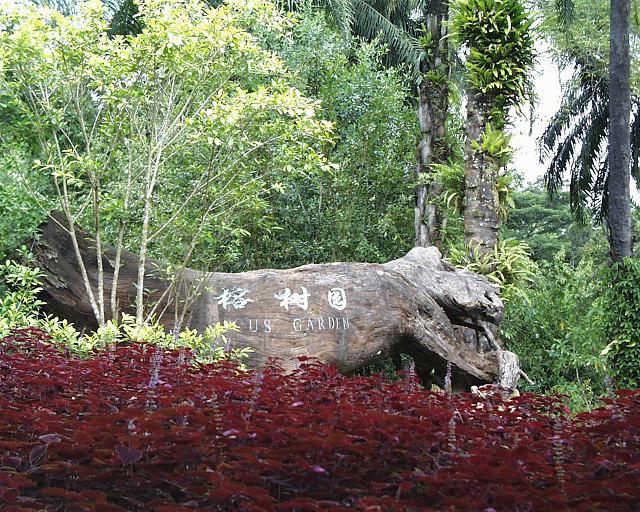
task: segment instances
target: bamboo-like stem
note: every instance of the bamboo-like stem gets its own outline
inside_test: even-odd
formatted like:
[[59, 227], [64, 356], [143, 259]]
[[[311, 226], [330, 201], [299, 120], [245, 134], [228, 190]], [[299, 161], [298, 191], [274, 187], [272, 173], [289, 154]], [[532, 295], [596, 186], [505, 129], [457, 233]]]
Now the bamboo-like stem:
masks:
[[62, 168], [62, 193], [60, 193], [60, 189], [57, 177], [54, 178], [55, 184], [64, 214], [69, 225], [69, 233], [75, 255], [92, 310], [97, 321], [100, 319], [100, 313], [86, 268], [81, 253], [75, 231], [75, 224], [71, 213], [69, 195], [65, 170], [64, 169], [64, 161], [58, 138], [54, 132], [54, 138], [59, 160]]

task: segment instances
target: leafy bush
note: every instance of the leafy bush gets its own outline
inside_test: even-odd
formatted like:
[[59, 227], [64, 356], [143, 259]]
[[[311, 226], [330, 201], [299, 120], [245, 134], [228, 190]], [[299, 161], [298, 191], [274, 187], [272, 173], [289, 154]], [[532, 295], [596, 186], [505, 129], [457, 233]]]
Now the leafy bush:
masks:
[[41, 309], [45, 304], [40, 298], [42, 270], [33, 265], [33, 256], [24, 246], [15, 252], [21, 261], [7, 260], [0, 267], [0, 337], [7, 336], [13, 329], [29, 327], [38, 327], [53, 338], [57, 343], [73, 345], [81, 336], [73, 326], [66, 321], [43, 313]]
[[415, 167], [415, 146], [418, 134], [414, 108], [407, 104], [408, 88], [402, 71], [383, 67], [384, 51], [374, 44], [364, 44], [357, 39], [347, 40], [318, 13], [306, 12], [294, 26], [289, 37], [273, 47], [292, 71], [294, 83], [306, 97], [319, 99], [319, 115], [332, 122], [336, 145], [327, 148], [327, 155], [332, 164], [332, 172], [305, 177], [296, 174], [283, 175], [272, 185], [268, 198], [267, 215], [247, 226], [250, 236], [237, 250], [237, 263], [231, 270], [271, 267], [290, 267], [313, 262], [342, 261], [364, 261], [381, 262], [401, 256], [410, 249], [413, 238], [413, 186], [411, 177]]
[[[278, 56], [262, 47], [257, 39], [244, 28], [250, 18], [277, 37], [285, 37], [291, 21], [266, 0], [230, 1], [213, 8], [197, 1], [143, 0], [136, 4], [143, 31], [125, 36], [108, 36], [104, 3], [96, 0], [81, 2], [71, 15], [27, 4], [0, 3], [0, 46], [3, 55], [0, 70], [0, 127], [12, 127], [10, 138], [0, 137], [0, 153], [17, 148], [17, 133], [26, 133], [31, 150], [11, 168], [16, 175], [35, 173], [50, 186], [52, 202], [62, 209], [68, 225], [74, 220], [90, 228], [98, 246], [108, 243], [139, 252], [141, 262], [150, 256], [178, 265], [187, 262], [202, 269], [217, 267], [237, 254], [231, 249], [250, 233], [243, 227], [261, 223], [272, 185], [297, 174], [299, 183], [331, 170], [323, 154], [332, 146], [332, 125], [317, 116], [320, 106], [292, 85], [293, 75]], [[142, 319], [144, 276], [139, 273], [136, 305], [139, 323]], [[103, 323], [105, 315], [101, 296], [91, 302], [97, 321]]]
[[614, 265], [607, 273], [607, 282], [611, 283], [606, 288], [603, 299], [606, 308], [604, 312], [605, 332], [608, 343], [602, 353], [610, 363], [614, 378], [619, 386], [629, 388], [636, 388], [640, 386], [640, 260], [629, 258]]
[[[27, 157], [20, 149], [4, 146], [0, 143], [0, 185], [0, 262], [6, 258], [29, 237], [34, 235], [38, 225], [43, 221], [50, 203], [41, 193], [45, 186], [42, 182], [42, 177], [27, 171], [19, 174], [14, 171], [14, 165], [23, 165], [22, 160]], [[2, 123], [0, 123], [0, 134], [3, 130]], [[9, 153], [16, 153], [9, 158]]]
[[579, 510], [632, 511], [640, 499], [640, 393], [628, 391], [599, 410], [570, 419], [556, 398], [527, 395], [502, 403], [497, 394], [449, 396], [425, 391], [411, 379], [391, 384], [376, 377], [348, 379], [329, 367], [304, 363], [295, 374], [287, 375], [274, 366], [256, 373], [240, 372], [231, 363], [200, 367], [185, 365], [177, 351], [150, 350], [140, 343], [82, 361], [64, 356], [45, 344], [46, 336], [35, 331], [23, 331], [0, 342], [0, 501], [7, 512], [29, 509], [81, 509], [91, 511], [151, 510], [162, 512], [197, 510], [255, 511], [438, 510], [464, 511]]
[[550, 262], [558, 252], [563, 251], [567, 260], [575, 264], [579, 262], [585, 250], [592, 252], [598, 246], [598, 260], [604, 262], [606, 258], [607, 245], [601, 229], [597, 229], [590, 225], [584, 225], [575, 221], [569, 207], [569, 192], [559, 192], [550, 198], [539, 181], [538, 182], [527, 187], [526, 189], [512, 192], [514, 205], [510, 210], [506, 221], [501, 228], [502, 235], [506, 238], [515, 238], [525, 242], [531, 247], [532, 257], [535, 261], [546, 260]]
[[491, 253], [484, 255], [479, 254], [467, 246], [451, 246], [448, 258], [454, 264], [480, 274], [486, 275], [489, 279], [501, 287], [501, 294], [505, 301], [509, 301], [518, 295], [522, 296], [526, 294], [525, 289], [534, 279], [537, 265], [530, 259], [530, 252], [527, 244], [516, 240], [509, 239], [498, 242]]
[[[12, 260], [6, 260], [0, 267], [0, 336], [6, 336], [11, 329], [34, 325], [39, 319], [39, 308], [45, 303], [38, 298], [38, 294], [42, 289], [40, 288], [42, 272], [39, 268], [27, 266]], [[23, 246], [19, 251], [23, 258], [28, 260], [31, 256]]]
[[605, 392], [603, 381], [606, 369], [600, 353], [605, 344], [604, 318], [610, 302], [603, 298], [605, 282], [599, 265], [586, 257], [576, 265], [566, 262], [564, 253], [560, 252], [552, 262], [539, 262], [539, 271], [534, 274], [533, 282], [524, 295], [519, 296], [506, 304], [506, 311], [503, 323], [503, 335], [507, 341], [510, 349], [521, 355], [521, 362], [525, 370], [536, 383], [532, 387], [523, 381], [522, 388], [538, 392], [560, 392], [568, 395], [571, 406], [576, 409], [587, 409], [593, 407], [598, 397]]
[[89, 357], [99, 350], [113, 350], [118, 343], [145, 343], [167, 349], [187, 349], [192, 352], [194, 361], [200, 364], [209, 364], [225, 359], [232, 359], [240, 362], [248, 357], [251, 348], [236, 349], [228, 346], [225, 333], [236, 328], [233, 323], [225, 322], [209, 326], [202, 335], [192, 330], [185, 330], [179, 333], [169, 333], [158, 323], [137, 324], [135, 317], [124, 314], [120, 324], [111, 320], [108, 321], [91, 334], [80, 333], [68, 322], [43, 313], [41, 308], [46, 304], [38, 298], [41, 288], [42, 270], [29, 264], [33, 256], [23, 247], [20, 252], [25, 265], [10, 259], [0, 266], [0, 337], [5, 337], [13, 330], [21, 328], [35, 327], [43, 330], [49, 337], [51, 344], [61, 351], [83, 357]]

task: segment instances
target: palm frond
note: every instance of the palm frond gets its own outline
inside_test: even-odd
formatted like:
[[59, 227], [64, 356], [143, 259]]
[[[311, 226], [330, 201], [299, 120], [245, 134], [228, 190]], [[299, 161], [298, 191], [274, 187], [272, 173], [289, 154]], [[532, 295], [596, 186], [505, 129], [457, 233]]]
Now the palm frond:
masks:
[[355, 9], [352, 0], [326, 0], [323, 2], [318, 2], [318, 4], [324, 4], [324, 8], [344, 34], [351, 34], [354, 25], [355, 15]]
[[596, 218], [601, 218], [606, 201], [605, 191], [608, 172], [608, 133], [609, 111], [608, 81], [592, 63], [576, 60], [576, 70], [569, 86], [565, 89], [560, 108], [553, 117], [538, 142], [541, 160], [552, 157], [545, 175], [545, 184], [550, 195], [555, 194], [563, 184], [563, 176], [568, 175], [570, 204], [574, 216], [585, 222], [589, 212]]
[[558, 16], [559, 21], [562, 26], [567, 27], [572, 24], [575, 19], [575, 7], [574, 0], [555, 0], [555, 9]]
[[549, 166], [545, 174], [545, 185], [550, 195], [555, 195], [563, 183], [563, 176], [566, 170], [570, 168], [570, 164], [574, 161], [574, 156], [577, 148], [580, 144], [582, 135], [587, 125], [588, 119], [583, 118], [573, 127], [557, 147]]
[[139, 34], [142, 30], [143, 26], [142, 22], [138, 16], [138, 4], [133, 0], [110, 0], [104, 3], [112, 13], [109, 25], [109, 35], [116, 35]]
[[394, 64], [407, 63], [413, 65], [418, 61], [419, 54], [416, 50], [415, 38], [390, 21], [391, 20], [377, 10], [365, 0], [354, 0], [353, 4], [355, 11], [355, 23], [354, 27], [357, 33], [368, 40], [373, 40], [378, 38], [384, 43], [388, 45], [391, 51], [390, 56]]
[[597, 176], [598, 164], [604, 154], [606, 155], [608, 139], [608, 105], [599, 104], [595, 107], [588, 119], [588, 125], [582, 139], [582, 145], [579, 157], [579, 164], [575, 167], [581, 171], [577, 177], [578, 187], [586, 191], [591, 189], [593, 184], [593, 175]]
[[542, 161], [552, 156], [561, 140], [563, 133], [575, 124], [576, 120], [589, 113], [594, 106], [609, 101], [607, 92], [608, 82], [604, 79], [595, 80], [591, 79], [587, 80], [578, 69], [566, 87], [559, 110], [554, 114], [538, 143]]

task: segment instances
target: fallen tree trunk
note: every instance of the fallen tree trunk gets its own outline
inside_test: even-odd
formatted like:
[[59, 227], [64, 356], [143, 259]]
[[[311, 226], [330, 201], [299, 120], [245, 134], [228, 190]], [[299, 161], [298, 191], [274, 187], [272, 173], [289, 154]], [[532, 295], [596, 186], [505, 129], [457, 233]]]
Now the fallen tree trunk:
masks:
[[[253, 348], [249, 365], [260, 366], [270, 357], [279, 357], [286, 368], [294, 368], [298, 357], [304, 356], [337, 366], [342, 372], [349, 372], [385, 357], [405, 353], [413, 357], [422, 382], [443, 382], [448, 362], [452, 363], [452, 384], [458, 388], [490, 382], [502, 382], [514, 387], [517, 380], [517, 359], [506, 357], [497, 345], [494, 334], [503, 314], [503, 306], [496, 289], [485, 277], [449, 266], [435, 247], [413, 249], [404, 257], [386, 264], [340, 263], [309, 265], [287, 270], [262, 270], [240, 273], [204, 273], [186, 268], [177, 274], [166, 274], [157, 262], [149, 261], [145, 284], [147, 304], [156, 308], [156, 317], [166, 328], [187, 327], [202, 331], [208, 326], [225, 320], [235, 322], [239, 329], [226, 335], [233, 346]], [[42, 236], [31, 245], [37, 264], [45, 273], [43, 293], [49, 312], [72, 322], [80, 329], [93, 329], [97, 325], [80, 275], [68, 232], [60, 216], [42, 225]], [[120, 310], [133, 312], [138, 255], [124, 252], [117, 293]], [[96, 254], [87, 233], [76, 227], [81, 253], [92, 284], [97, 282]], [[102, 258], [105, 275], [105, 295], [110, 296], [115, 250], [108, 248]]]

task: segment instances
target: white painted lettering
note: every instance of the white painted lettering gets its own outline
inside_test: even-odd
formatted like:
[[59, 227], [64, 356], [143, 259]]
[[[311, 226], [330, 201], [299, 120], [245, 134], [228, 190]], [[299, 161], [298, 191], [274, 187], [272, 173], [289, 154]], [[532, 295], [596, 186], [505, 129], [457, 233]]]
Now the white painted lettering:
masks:
[[295, 318], [297, 319], [294, 319], [292, 324], [294, 331], [301, 331], [301, 319], [299, 318]]
[[271, 320], [269, 319], [265, 319], [264, 321], [265, 333], [270, 333], [272, 330]]
[[274, 297], [280, 301], [279, 305], [289, 312], [289, 306], [297, 306], [304, 310], [308, 310], [308, 302], [309, 294], [307, 290], [304, 286], [300, 286], [302, 293], [295, 293], [291, 291], [288, 287], [283, 291], [277, 294], [274, 294]]
[[319, 317], [317, 318], [318, 324], [318, 329], [320, 330], [324, 330], [325, 328], [324, 322], [324, 318], [323, 317]]
[[327, 297], [330, 306], [335, 309], [341, 311], [345, 309], [347, 305], [346, 294], [344, 288], [333, 288], [328, 291]]
[[223, 309], [227, 310], [230, 306], [237, 310], [242, 309], [249, 303], [254, 301], [246, 297], [250, 290], [239, 287], [236, 287], [232, 289], [224, 289], [221, 295], [213, 298], [218, 300], [217, 304], [223, 306]]

